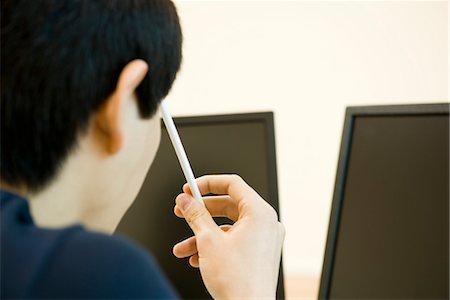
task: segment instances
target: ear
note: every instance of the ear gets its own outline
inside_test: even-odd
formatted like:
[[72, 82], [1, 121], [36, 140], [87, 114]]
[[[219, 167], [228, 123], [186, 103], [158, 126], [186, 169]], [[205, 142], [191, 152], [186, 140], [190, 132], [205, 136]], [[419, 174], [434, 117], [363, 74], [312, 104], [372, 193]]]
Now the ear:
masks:
[[100, 146], [107, 154], [112, 155], [118, 152], [123, 147], [124, 135], [123, 131], [124, 113], [126, 101], [132, 97], [136, 89], [142, 81], [147, 73], [148, 69], [148, 65], [145, 61], [136, 59], [130, 62], [126, 65], [120, 74], [115, 90], [95, 114], [94, 117], [93, 128], [96, 140], [98, 141]]

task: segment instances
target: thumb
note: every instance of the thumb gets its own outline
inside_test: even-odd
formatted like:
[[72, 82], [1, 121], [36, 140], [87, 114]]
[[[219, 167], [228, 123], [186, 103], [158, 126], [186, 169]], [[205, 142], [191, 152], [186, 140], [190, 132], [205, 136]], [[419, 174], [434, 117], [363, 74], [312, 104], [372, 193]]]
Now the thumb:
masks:
[[204, 205], [202, 204], [191, 196], [188, 194], [184, 193], [179, 195], [176, 199], [176, 205], [180, 208], [183, 216], [196, 236], [207, 231], [219, 231], [219, 228]]

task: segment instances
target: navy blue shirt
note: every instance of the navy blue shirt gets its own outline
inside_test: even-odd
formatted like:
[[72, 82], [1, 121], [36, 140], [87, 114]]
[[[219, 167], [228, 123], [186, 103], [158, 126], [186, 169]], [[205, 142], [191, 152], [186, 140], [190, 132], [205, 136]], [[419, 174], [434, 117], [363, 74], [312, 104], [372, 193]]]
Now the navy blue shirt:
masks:
[[31, 217], [27, 201], [19, 196], [0, 190], [1, 216], [1, 299], [20, 298], [61, 299], [65, 298], [76, 299], [91, 299], [95, 298], [112, 299], [124, 298], [157, 299], [172, 299], [178, 296], [153, 259], [143, 250], [123, 238], [90, 232], [78, 225], [60, 229], [44, 229], [36, 226]]

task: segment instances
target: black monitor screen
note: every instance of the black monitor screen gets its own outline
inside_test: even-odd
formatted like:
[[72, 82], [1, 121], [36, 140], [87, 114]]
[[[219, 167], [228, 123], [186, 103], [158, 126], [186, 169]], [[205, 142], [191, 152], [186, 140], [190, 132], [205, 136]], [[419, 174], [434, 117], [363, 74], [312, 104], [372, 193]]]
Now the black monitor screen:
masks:
[[322, 280], [321, 298], [362, 299], [366, 298], [387, 299], [415, 299], [419, 298], [434, 299], [448, 299], [449, 291], [449, 125], [448, 105], [411, 107], [413, 112], [408, 113], [409, 107], [397, 107], [392, 113], [379, 108], [373, 113], [363, 108], [349, 109], [347, 116], [347, 127], [344, 134], [341, 156], [341, 167], [338, 176], [327, 248], [327, 253]]
[[[196, 177], [206, 174], [233, 173], [238, 174], [278, 211], [277, 186], [273, 118], [273, 113], [254, 113], [247, 114], [178, 118], [174, 119]], [[117, 232], [126, 235], [148, 249], [156, 258], [170, 280], [184, 299], [204, 299], [210, 297], [202, 282], [199, 271], [190, 266], [187, 259], [181, 260], [174, 257], [172, 253], [172, 246], [193, 234], [185, 220], [176, 217], [173, 212], [176, 197], [180, 192], [185, 179], [164, 126], [162, 126], [161, 144], [153, 164], [149, 171], [141, 190], [135, 202], [126, 214], [118, 227]], [[280, 277], [277, 297], [284, 298], [282, 276]], [[218, 223], [223, 224], [227, 219], [217, 218]]]

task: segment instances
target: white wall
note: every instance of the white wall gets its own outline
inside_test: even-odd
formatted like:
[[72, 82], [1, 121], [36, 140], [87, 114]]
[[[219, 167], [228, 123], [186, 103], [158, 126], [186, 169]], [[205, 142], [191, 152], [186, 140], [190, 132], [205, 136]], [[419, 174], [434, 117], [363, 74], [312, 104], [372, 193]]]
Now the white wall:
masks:
[[320, 274], [321, 269], [345, 107], [351, 105], [410, 103], [448, 101], [448, 43], [448, 2], [347, 2], [253, 1], [249, 2], [231, 1], [176, 1], [184, 32], [184, 60], [181, 72], [168, 99], [174, 115], [196, 115], [273, 110], [275, 112], [281, 215], [287, 231], [284, 253], [284, 264], [287, 272]]

